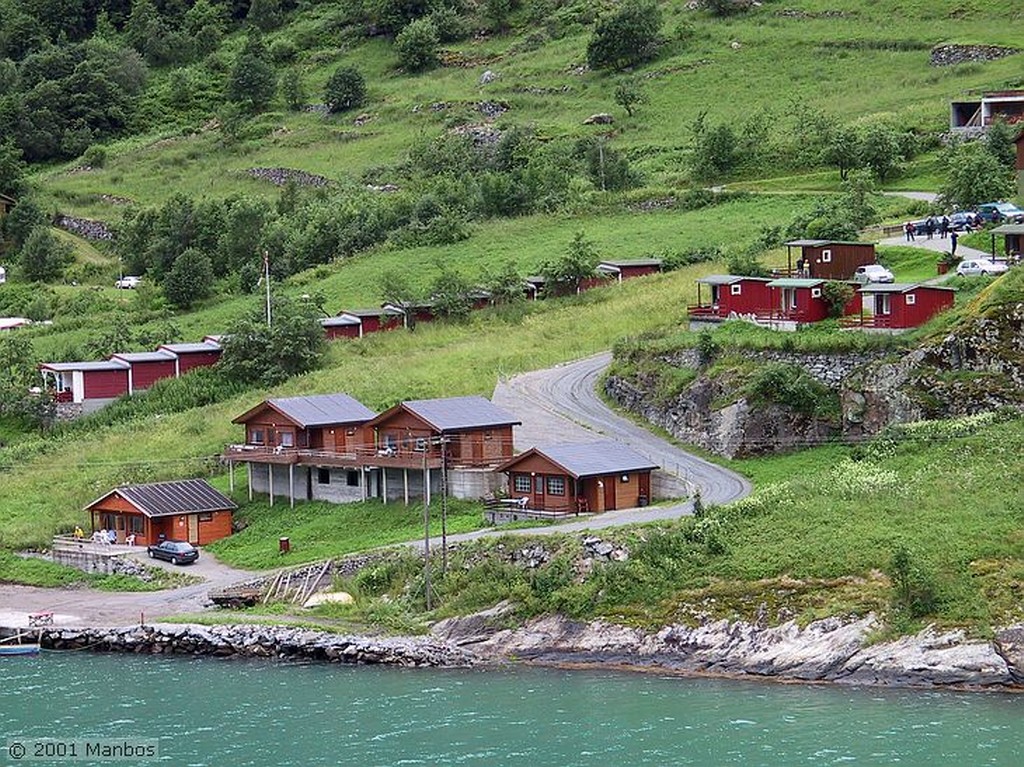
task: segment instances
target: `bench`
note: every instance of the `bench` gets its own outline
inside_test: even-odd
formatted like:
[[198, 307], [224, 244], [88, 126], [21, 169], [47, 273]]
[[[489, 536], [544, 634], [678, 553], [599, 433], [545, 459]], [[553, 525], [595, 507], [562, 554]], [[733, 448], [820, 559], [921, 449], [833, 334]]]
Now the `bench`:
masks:
[[52, 611], [42, 611], [44, 612], [30, 613], [28, 616], [28, 623], [29, 627], [37, 627], [53, 625], [53, 619], [54, 615]]

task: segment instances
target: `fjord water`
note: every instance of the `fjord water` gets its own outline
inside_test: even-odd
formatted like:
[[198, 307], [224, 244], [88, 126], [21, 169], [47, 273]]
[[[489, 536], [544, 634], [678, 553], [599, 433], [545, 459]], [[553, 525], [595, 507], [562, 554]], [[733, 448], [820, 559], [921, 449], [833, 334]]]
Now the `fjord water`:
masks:
[[[822, 765], [844, 763], [871, 765], [1018, 765], [1024, 763], [1024, 696], [987, 693], [958, 693], [750, 683], [611, 672], [519, 668], [502, 670], [420, 670], [232, 660], [103, 655], [50, 652], [39, 657], [0, 660], [0, 749], [12, 738], [159, 738], [159, 763], [229, 767], [240, 765], [528, 765], [532, 767], [663, 765]], [[13, 764], [5, 750], [0, 750], [0, 764]]]

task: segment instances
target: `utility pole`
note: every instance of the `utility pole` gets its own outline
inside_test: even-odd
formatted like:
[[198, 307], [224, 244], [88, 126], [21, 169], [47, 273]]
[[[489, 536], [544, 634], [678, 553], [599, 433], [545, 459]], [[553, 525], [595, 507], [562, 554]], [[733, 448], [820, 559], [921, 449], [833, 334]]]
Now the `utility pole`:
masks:
[[431, 574], [430, 551], [430, 534], [429, 501], [430, 496], [429, 485], [429, 478], [427, 466], [427, 456], [428, 450], [424, 450], [423, 455], [424, 508], [424, 579], [426, 610], [429, 612], [432, 608]]

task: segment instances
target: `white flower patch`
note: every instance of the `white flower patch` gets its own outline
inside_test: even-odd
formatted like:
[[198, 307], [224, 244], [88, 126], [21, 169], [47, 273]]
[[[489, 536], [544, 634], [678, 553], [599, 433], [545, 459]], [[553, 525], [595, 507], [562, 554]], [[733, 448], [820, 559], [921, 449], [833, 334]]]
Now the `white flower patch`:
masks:
[[835, 494], [844, 499], [852, 499], [883, 494], [892, 495], [902, 495], [906, 490], [906, 486], [895, 471], [877, 465], [869, 461], [857, 461], [845, 459], [833, 467], [827, 474], [826, 486], [821, 490]]

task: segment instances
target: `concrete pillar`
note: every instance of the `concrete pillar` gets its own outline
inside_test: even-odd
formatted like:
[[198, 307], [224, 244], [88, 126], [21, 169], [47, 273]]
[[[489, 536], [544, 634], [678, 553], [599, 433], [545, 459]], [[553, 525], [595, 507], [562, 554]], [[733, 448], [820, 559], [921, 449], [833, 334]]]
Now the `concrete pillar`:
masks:
[[229, 472], [229, 490], [233, 493], [235, 489], [234, 476], [234, 469], [233, 471], [234, 464], [233, 460], [228, 462]]
[[250, 502], [253, 500], [252, 477], [252, 464], [247, 462], [246, 465], [246, 469], [248, 492], [248, 499]]
[[289, 464], [289, 504], [291, 508], [294, 508], [294, 464]]
[[269, 505], [272, 507], [274, 503], [273, 470], [273, 463], [268, 463], [268, 479], [269, 501]]
[[408, 469], [403, 469], [404, 502], [407, 506], [409, 503], [409, 492], [408, 473]]

